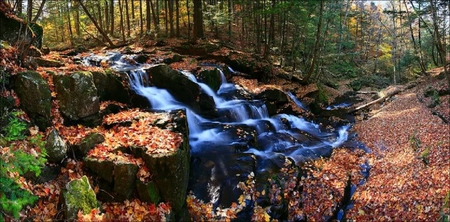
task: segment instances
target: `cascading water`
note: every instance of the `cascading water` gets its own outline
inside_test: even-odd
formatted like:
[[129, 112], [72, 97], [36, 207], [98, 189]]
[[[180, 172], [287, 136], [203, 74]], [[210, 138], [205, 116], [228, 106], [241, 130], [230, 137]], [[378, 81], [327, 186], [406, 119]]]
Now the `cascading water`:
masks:
[[[347, 140], [349, 126], [343, 126], [333, 132], [323, 132], [319, 126], [300, 117], [284, 114], [280, 114], [270, 117], [264, 102], [256, 100], [237, 99], [229, 95], [239, 90], [237, 86], [227, 82], [224, 74], [220, 71], [222, 84], [217, 92], [198, 80], [193, 74], [186, 71], [181, 71], [185, 76], [200, 87], [204, 93], [213, 98], [219, 114], [219, 118], [209, 119], [205, 118], [194, 112], [186, 105], [178, 101], [166, 90], [152, 86], [144, 69], [151, 65], [132, 64], [128, 63], [129, 58], [116, 53], [110, 53], [105, 56], [92, 56], [85, 60], [85, 65], [99, 65], [99, 61], [108, 60], [112, 68], [129, 74], [131, 88], [137, 93], [147, 98], [153, 109], [158, 110], [186, 109], [189, 127], [191, 151], [193, 160], [190, 187], [198, 197], [207, 199], [215, 203], [221, 202], [221, 204], [231, 203], [228, 191], [236, 193], [236, 184], [244, 178], [242, 172], [265, 170], [265, 161], [272, 158], [278, 158], [283, 155], [297, 162], [331, 152], [332, 148], [339, 146]], [[258, 163], [250, 166], [235, 166], [241, 163], [254, 161], [249, 155], [256, 155]], [[288, 94], [299, 107], [305, 109], [304, 105], [288, 92]], [[235, 73], [230, 67], [230, 72]]]

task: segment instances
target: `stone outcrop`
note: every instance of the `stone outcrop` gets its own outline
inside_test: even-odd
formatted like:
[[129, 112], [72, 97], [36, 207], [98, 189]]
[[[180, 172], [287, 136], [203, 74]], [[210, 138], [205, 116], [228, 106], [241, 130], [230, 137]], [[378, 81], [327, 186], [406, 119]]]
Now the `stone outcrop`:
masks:
[[54, 75], [54, 82], [57, 95], [57, 99], [59, 100], [60, 110], [67, 124], [81, 124], [90, 126], [98, 124], [99, 120], [99, 108], [100, 110], [99, 98], [97, 95], [97, 89], [94, 83], [92, 72], [83, 72], [75, 72], [68, 75]]
[[32, 122], [38, 126], [42, 130], [44, 130], [51, 125], [51, 94], [48, 83], [42, 77], [39, 73], [31, 71], [23, 72], [18, 74], [15, 80], [14, 88], [20, 100], [21, 107], [27, 114], [31, 118]]
[[[100, 194], [99, 198], [104, 201], [121, 201], [132, 198], [137, 194], [142, 201], [157, 203], [161, 201], [170, 203], [174, 213], [180, 217], [186, 206], [186, 193], [189, 180], [190, 162], [190, 151], [187, 118], [184, 110], [177, 110], [172, 112], [155, 113], [139, 111], [125, 115], [128, 119], [115, 122], [107, 121], [105, 128], [109, 129], [111, 133], [127, 133], [127, 137], [119, 139], [117, 144], [106, 147], [102, 145], [95, 146], [93, 150], [83, 159], [86, 167], [99, 177], [99, 187], [109, 195]], [[123, 117], [123, 112], [108, 117], [112, 119]], [[143, 176], [142, 168], [148, 169], [148, 176]]]

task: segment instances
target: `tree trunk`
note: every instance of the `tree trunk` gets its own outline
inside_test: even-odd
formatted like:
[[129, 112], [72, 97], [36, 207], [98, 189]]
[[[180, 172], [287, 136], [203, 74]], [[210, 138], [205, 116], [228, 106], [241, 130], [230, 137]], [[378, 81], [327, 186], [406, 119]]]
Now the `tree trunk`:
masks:
[[126, 41], [125, 34], [124, 20], [123, 15], [123, 5], [121, 1], [122, 0], [118, 0], [119, 9], [120, 19], [120, 26], [122, 38], [123, 43], [124, 42]]
[[17, 10], [19, 14], [22, 14], [23, 10], [23, 0], [17, 0], [16, 2], [17, 6]]
[[146, 28], [147, 32], [149, 32], [151, 28], [151, 8], [152, 8], [151, 4], [151, 0], [146, 0]]
[[71, 15], [70, 11], [71, 13], [70, 4], [71, 6], [70, 1], [71, 0], [68, 0], [66, 4], [67, 16], [68, 24], [68, 28], [70, 40], [71, 45], [73, 45], [73, 35], [71, 23], [71, 18], [70, 13]]
[[126, 15], [127, 29], [127, 37], [130, 37], [131, 35], [130, 19], [129, 12], [129, 7], [128, 0], [125, 0], [125, 11]]
[[434, 36], [437, 52], [438, 50], [438, 58], [440, 58], [440, 59], [439, 63], [444, 66], [444, 72], [447, 79], [449, 86], [450, 84], [450, 76], [449, 71], [446, 64], [446, 50], [443, 44], [442, 43], [442, 39], [437, 22], [438, 22], [437, 11], [437, 4], [434, 0], [430, 0], [433, 25], [434, 29]]
[[33, 2], [32, 0], [28, 0], [27, 3], [27, 22], [31, 22], [32, 18], [33, 8]]
[[110, 13], [110, 35], [113, 36], [114, 36], [114, 22], [115, 18], [114, 13], [114, 0], [110, 0], [110, 5], [109, 3], [110, 9], [109, 7]]
[[194, 40], [195, 42], [198, 38], [202, 38], [204, 37], [203, 28], [203, 22], [202, 5], [202, 1], [200, 0], [193, 0], [194, 6]]
[[[89, 12], [85, 6], [82, 2], [81, 0], [77, 0], [79, 4], [82, 8], [86, 14], [90, 19], [93, 23], [97, 29], [102, 35], [104, 39], [108, 42], [111, 47], [114, 47], [114, 44], [108, 36], [104, 30], [102, 30], [95, 19]], [[120, 0], [119, 1], [120, 3]]]
[[233, 11], [233, 9], [232, 0], [228, 0], [228, 14], [229, 18], [228, 25], [228, 33], [229, 41], [231, 41], [232, 37], [232, 23], [233, 19], [231, 18]]
[[104, 31], [105, 29], [108, 33], [110, 29], [109, 28], [110, 20], [108, 19], [110, 19], [108, 11], [109, 9], [108, 0], [105, 0], [104, 3], [105, 5], [104, 10], [105, 20]]
[[186, 0], [186, 9], [187, 13], [188, 29], [188, 41], [190, 41], [191, 26], [190, 17], [190, 11], [189, 4], [189, 0]]
[[41, 4], [35, 16], [32, 20], [31, 23], [35, 23], [40, 16], [43, 10], [46, 0], [42, 0], [41, 3]]
[[313, 49], [313, 53], [310, 64], [308, 70], [304, 79], [305, 82], [308, 82], [311, 76], [314, 72], [316, 64], [318, 53], [320, 46], [321, 31], [323, 12], [324, 0], [321, 0], [320, 2], [319, 15], [319, 19], [317, 27], [315, 44]]
[[180, 17], [179, 4], [179, 0], [175, 0], [176, 6], [176, 36], [179, 37], [180, 37], [180, 21], [179, 23]]
[[173, 0], [169, 0], [168, 3], [168, 9], [169, 15], [168, 13], [169, 18], [168, 23], [169, 21], [170, 29], [170, 37], [174, 37], [175, 36], [174, 25], [173, 17], [174, 7]]
[[139, 11], [140, 27], [140, 36], [144, 35], [143, 34], [143, 11], [142, 6], [143, 8], [143, 3], [142, 1], [144, 0], [139, 0]]

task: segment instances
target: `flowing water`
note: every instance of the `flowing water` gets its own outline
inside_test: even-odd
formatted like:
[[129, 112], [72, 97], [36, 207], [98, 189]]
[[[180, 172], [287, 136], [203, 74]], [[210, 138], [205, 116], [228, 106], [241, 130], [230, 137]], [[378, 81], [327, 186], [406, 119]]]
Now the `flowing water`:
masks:
[[[134, 64], [129, 64], [129, 55], [123, 56], [117, 53], [109, 53], [104, 56], [97, 56], [93, 55], [83, 61], [88, 65], [97, 65], [97, 61], [108, 60], [112, 68], [122, 72], [127, 72], [130, 78], [130, 84], [135, 92], [147, 98], [153, 110], [162, 110], [185, 109], [187, 114], [188, 120], [192, 161], [191, 168], [191, 177], [189, 187], [199, 198], [212, 202], [218, 206], [225, 206], [236, 200], [239, 194], [236, 184], [240, 181], [244, 181], [251, 172], [262, 175], [282, 166], [284, 157], [289, 158], [297, 163], [320, 156], [330, 155], [332, 150], [348, 140], [350, 125], [340, 126], [333, 130], [323, 130], [318, 123], [308, 121], [301, 117], [285, 114], [280, 114], [269, 116], [264, 101], [254, 100], [238, 99], [232, 95], [241, 89], [234, 84], [228, 83], [223, 73], [221, 77], [222, 84], [216, 92], [200, 81], [191, 72], [181, 71], [187, 78], [198, 85], [205, 93], [213, 98], [219, 114], [219, 118], [209, 119], [201, 116], [190, 109], [184, 104], [178, 101], [166, 90], [152, 86], [144, 69], [152, 65]], [[287, 93], [301, 109], [307, 109], [292, 93]], [[231, 73], [235, 72], [229, 67]]]

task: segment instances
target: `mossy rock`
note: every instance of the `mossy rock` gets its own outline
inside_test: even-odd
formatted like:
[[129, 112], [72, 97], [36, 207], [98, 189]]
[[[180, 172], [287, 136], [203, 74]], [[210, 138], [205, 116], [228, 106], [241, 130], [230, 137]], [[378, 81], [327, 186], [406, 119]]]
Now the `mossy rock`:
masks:
[[88, 214], [92, 209], [100, 207], [98, 202], [94, 191], [89, 183], [88, 178], [84, 176], [79, 179], [73, 180], [66, 184], [65, 188], [62, 193], [62, 202], [63, 206], [64, 216], [66, 220], [75, 220], [80, 209], [84, 214]]
[[101, 143], [105, 140], [104, 136], [98, 133], [92, 133], [85, 137], [83, 140], [76, 144], [72, 145], [72, 148], [75, 153], [76, 156], [80, 158], [83, 158], [88, 152], [90, 150], [96, 146], [96, 145]]
[[20, 100], [21, 104], [21, 108], [25, 111], [32, 121], [32, 123], [36, 124], [41, 130], [45, 130], [47, 127], [51, 126], [51, 94], [48, 83], [45, 81], [39, 73], [32, 71], [24, 72], [18, 74], [15, 80], [14, 89], [18, 96]]
[[76, 72], [69, 75], [54, 75], [54, 82], [57, 94], [57, 98], [60, 102], [60, 111], [65, 119], [69, 125], [80, 124], [91, 126], [99, 124], [99, 112], [100, 108], [99, 99], [97, 95], [97, 89], [93, 80], [93, 76], [91, 72]]

